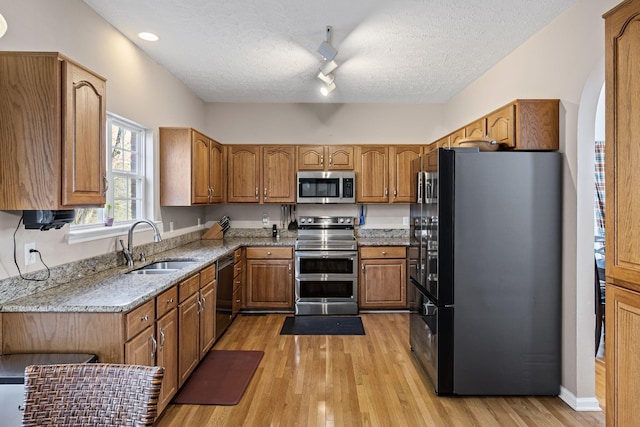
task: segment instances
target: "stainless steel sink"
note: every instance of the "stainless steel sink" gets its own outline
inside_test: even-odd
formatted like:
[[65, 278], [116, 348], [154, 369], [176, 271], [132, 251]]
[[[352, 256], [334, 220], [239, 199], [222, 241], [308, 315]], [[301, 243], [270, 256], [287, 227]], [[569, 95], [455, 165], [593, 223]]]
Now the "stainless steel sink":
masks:
[[141, 269], [130, 271], [128, 274], [144, 275], [153, 274], [153, 275], [158, 274], [169, 274], [178, 271], [178, 269], [167, 269], [141, 268]]
[[195, 264], [195, 261], [172, 260], [168, 260], [164, 261], [157, 261], [141, 268], [141, 269], [146, 270], [154, 270], [173, 269], [177, 270], [185, 268]]
[[169, 274], [190, 266], [196, 263], [198, 261], [186, 260], [166, 260], [162, 261], [157, 261], [147, 265], [131, 271], [127, 274]]

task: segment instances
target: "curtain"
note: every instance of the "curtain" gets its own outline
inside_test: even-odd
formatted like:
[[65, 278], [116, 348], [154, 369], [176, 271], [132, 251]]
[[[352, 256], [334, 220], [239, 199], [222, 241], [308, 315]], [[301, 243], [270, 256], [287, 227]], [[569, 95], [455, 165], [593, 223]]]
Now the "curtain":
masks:
[[595, 192], [594, 196], [595, 204], [595, 234], [598, 236], [605, 237], [605, 141], [595, 141]]

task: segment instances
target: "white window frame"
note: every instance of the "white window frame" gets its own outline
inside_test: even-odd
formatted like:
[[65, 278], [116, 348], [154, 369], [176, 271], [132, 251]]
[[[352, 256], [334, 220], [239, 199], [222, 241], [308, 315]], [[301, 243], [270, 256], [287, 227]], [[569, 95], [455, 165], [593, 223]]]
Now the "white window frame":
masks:
[[[104, 209], [98, 208], [98, 222], [91, 224], [80, 224], [71, 226], [66, 236], [67, 244], [72, 244], [119, 236], [127, 232], [130, 225], [138, 219], [147, 218], [153, 213], [153, 204], [146, 201], [152, 194], [152, 187], [150, 181], [154, 172], [146, 166], [153, 163], [151, 158], [146, 158], [153, 152], [152, 148], [153, 144], [152, 132], [144, 126], [112, 113], [107, 112], [106, 123], [106, 164], [107, 180], [109, 184], [106, 195], [106, 204], [110, 204], [114, 210], [114, 176], [119, 176], [140, 179], [140, 190], [138, 208], [138, 218], [114, 222], [113, 226], [108, 227], [104, 226]], [[137, 174], [112, 170], [112, 127], [114, 123], [140, 132], [140, 139], [137, 150], [139, 163]], [[162, 224], [158, 220], [157, 225]]]

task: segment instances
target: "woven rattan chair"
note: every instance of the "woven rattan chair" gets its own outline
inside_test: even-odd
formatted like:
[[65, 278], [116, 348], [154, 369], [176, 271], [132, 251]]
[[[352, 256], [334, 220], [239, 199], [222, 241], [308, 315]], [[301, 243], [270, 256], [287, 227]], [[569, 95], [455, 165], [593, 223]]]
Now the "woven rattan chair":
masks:
[[28, 366], [25, 370], [25, 407], [22, 426], [152, 426], [157, 414], [157, 406], [164, 370], [160, 367], [94, 363], [90, 364], [42, 365]]

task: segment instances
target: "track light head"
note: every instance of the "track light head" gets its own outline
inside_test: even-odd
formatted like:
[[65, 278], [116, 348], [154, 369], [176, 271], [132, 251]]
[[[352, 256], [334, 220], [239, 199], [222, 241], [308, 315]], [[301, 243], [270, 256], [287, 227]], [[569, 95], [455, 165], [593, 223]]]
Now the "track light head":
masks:
[[319, 72], [317, 76], [317, 78], [327, 84], [330, 84], [334, 81], [335, 77], [334, 75], [330, 73], [325, 75], [321, 72]]
[[330, 84], [321, 87], [320, 91], [323, 96], [328, 96], [332, 91], [336, 89], [336, 86], [334, 82], [331, 82]]
[[338, 50], [333, 47], [329, 42], [325, 41], [320, 45], [320, 46], [317, 51], [328, 61], [332, 61], [336, 56], [338, 52]]
[[327, 75], [333, 72], [338, 66], [337, 62], [334, 60], [330, 61], [324, 61], [322, 65], [320, 67], [320, 72], [325, 75]]

